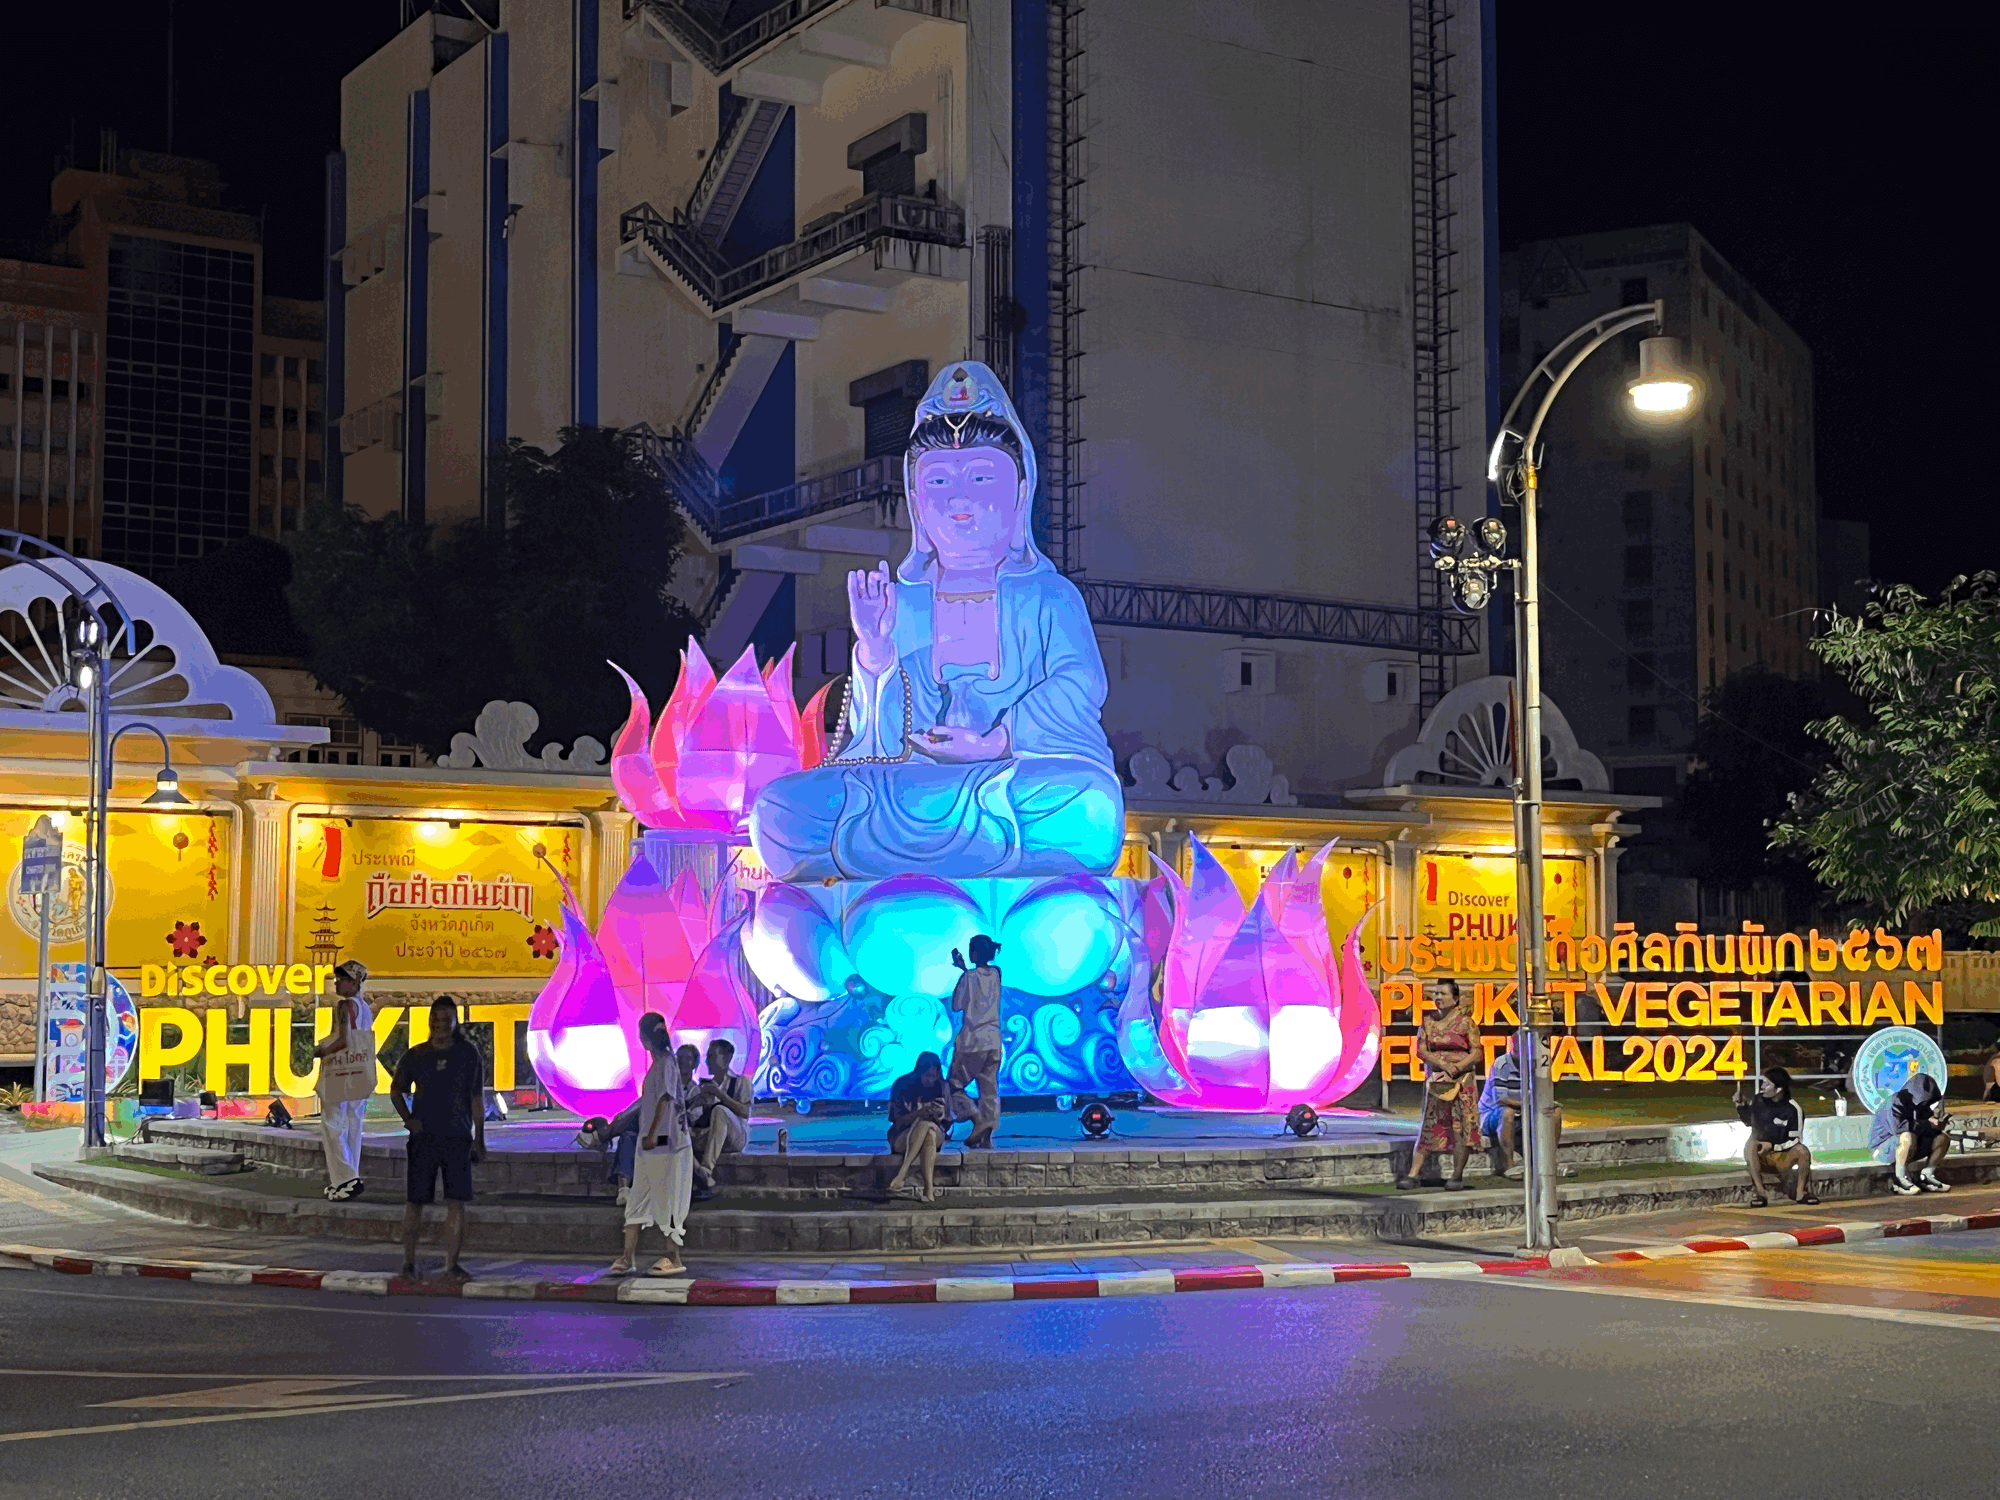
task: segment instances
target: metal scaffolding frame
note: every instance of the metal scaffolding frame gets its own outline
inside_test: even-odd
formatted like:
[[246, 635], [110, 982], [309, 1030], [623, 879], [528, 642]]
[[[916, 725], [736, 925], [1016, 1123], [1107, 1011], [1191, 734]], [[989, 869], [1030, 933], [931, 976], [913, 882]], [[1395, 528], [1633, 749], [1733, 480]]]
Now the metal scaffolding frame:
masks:
[[1053, 563], [1064, 574], [1081, 573], [1084, 487], [1080, 414], [1082, 349], [1083, 191], [1086, 163], [1085, 5], [1082, 0], [1048, 0], [1049, 45], [1050, 291], [1046, 461], [1046, 548]]

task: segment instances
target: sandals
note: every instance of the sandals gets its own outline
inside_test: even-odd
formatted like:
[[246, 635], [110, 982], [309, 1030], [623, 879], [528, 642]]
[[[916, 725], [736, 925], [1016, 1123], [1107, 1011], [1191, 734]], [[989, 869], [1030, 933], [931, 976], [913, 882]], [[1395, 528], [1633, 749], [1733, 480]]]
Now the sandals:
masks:
[[633, 1274], [636, 1264], [631, 1260], [621, 1256], [603, 1273], [608, 1276], [625, 1276]]
[[1767, 1195], [1759, 1193], [1753, 1193], [1749, 1200], [1748, 1206], [1755, 1208], [1763, 1208], [1768, 1206], [1769, 1202]]
[[1419, 1186], [1418, 1180], [1410, 1176], [1400, 1176], [1395, 1179], [1395, 1187], [1399, 1190], [1413, 1190]]
[[1821, 1203], [1820, 1197], [1816, 1194], [1808, 1192], [1797, 1200], [1800, 1205], [1809, 1206], [1815, 1206]]
[[1468, 1190], [1469, 1186], [1463, 1179], [1455, 1177], [1445, 1181], [1443, 1185], [1447, 1191], [1461, 1191]]
[[648, 1277], [670, 1277], [685, 1276], [688, 1270], [683, 1262], [663, 1257], [647, 1270]]

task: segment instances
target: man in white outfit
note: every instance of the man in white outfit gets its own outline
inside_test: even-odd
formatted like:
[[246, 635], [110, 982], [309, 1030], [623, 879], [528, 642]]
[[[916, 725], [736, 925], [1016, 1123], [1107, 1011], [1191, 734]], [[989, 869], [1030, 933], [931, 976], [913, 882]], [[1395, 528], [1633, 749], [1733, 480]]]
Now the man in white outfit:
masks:
[[361, 1157], [365, 1111], [378, 1083], [372, 1008], [361, 992], [369, 973], [361, 962], [350, 960], [334, 969], [335, 1000], [332, 1033], [314, 1047], [314, 1055], [321, 1060], [317, 1085], [328, 1183], [323, 1195], [331, 1201], [344, 1201], [362, 1194]]
[[632, 1183], [624, 1209], [624, 1251], [608, 1270], [615, 1275], [630, 1274], [635, 1268], [640, 1233], [648, 1222], [657, 1226], [666, 1238], [669, 1252], [649, 1269], [650, 1276], [682, 1275], [686, 1268], [679, 1255], [689, 1198], [693, 1150], [686, 1121], [685, 1090], [666, 1021], [659, 1013], [647, 1012], [640, 1020], [640, 1036], [651, 1058], [639, 1100], [639, 1130]]

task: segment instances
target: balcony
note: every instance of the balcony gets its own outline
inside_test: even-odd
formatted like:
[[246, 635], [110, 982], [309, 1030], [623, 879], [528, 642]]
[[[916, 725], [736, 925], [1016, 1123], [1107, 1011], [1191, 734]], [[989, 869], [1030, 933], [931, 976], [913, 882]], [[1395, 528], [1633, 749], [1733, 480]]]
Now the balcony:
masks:
[[923, 246], [952, 251], [966, 247], [965, 213], [960, 207], [919, 197], [875, 193], [800, 238], [774, 248], [741, 265], [730, 265], [684, 211], [677, 209], [670, 220], [645, 202], [621, 215], [620, 223], [621, 257], [642, 257], [662, 274], [684, 286], [711, 314], [728, 310], [825, 264], [866, 251], [906, 247], [912, 275], [923, 273]]
[[670, 495], [713, 548], [753, 534], [781, 528], [824, 513], [872, 502], [890, 519], [904, 498], [901, 458], [875, 458], [768, 492], [745, 497], [721, 496], [716, 475], [687, 436], [677, 431], [662, 436], [645, 423], [626, 430]]

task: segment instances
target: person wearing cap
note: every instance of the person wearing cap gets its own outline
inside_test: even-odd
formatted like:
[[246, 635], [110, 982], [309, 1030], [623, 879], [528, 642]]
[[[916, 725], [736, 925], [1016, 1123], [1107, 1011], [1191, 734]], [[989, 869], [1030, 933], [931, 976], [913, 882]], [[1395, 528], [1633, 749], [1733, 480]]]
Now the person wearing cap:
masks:
[[[961, 1016], [948, 1083], [952, 1098], [952, 1111], [954, 1119], [971, 1119], [975, 1125], [965, 1144], [970, 1148], [990, 1147], [1000, 1114], [999, 1075], [1003, 1059], [1003, 1040], [1001, 1028], [1001, 971], [992, 964], [1000, 945], [984, 934], [974, 935], [967, 946], [974, 966], [966, 969], [956, 949], [952, 956], [964, 970], [951, 998], [951, 1008]], [[979, 1088], [976, 1102], [968, 1097], [965, 1086], [975, 1080]]]
[[365, 1112], [377, 1082], [372, 1008], [362, 992], [369, 973], [362, 963], [351, 959], [334, 969], [333, 1032], [313, 1048], [320, 1062], [317, 1090], [320, 1102], [323, 1144], [328, 1180], [323, 1196], [333, 1201], [344, 1201], [362, 1194], [361, 1157]]

